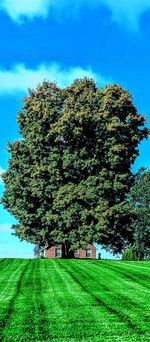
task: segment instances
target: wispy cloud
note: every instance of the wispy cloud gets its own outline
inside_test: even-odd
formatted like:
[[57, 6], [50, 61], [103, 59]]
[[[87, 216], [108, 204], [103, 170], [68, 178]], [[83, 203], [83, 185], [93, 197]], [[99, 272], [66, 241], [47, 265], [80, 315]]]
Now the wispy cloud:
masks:
[[148, 0], [119, 0], [94, 0], [98, 3], [102, 3], [108, 7], [110, 9], [112, 18], [114, 21], [124, 26], [127, 26], [133, 29], [137, 29], [138, 28], [140, 19], [142, 15], [146, 12], [150, 10], [150, 1]]
[[2, 232], [9, 231], [11, 227], [11, 225], [6, 223], [7, 224], [1, 224], [0, 227], [0, 234]]
[[26, 92], [28, 88], [34, 88], [45, 79], [52, 82], [56, 81], [59, 87], [64, 87], [72, 83], [74, 79], [79, 78], [87, 77], [92, 78], [96, 81], [103, 87], [106, 83], [110, 83], [110, 78], [105, 77], [95, 72], [89, 67], [85, 69], [79, 66], [75, 67], [71, 67], [65, 70], [61, 65], [54, 63], [48, 65], [44, 64], [39, 65], [36, 69], [30, 69], [25, 66], [26, 65], [20, 64], [15, 65], [12, 69], [8, 70], [4, 69], [0, 69], [0, 94], [4, 94], [18, 92]]
[[32, 19], [37, 16], [45, 18], [49, 15], [51, 11], [55, 10], [55, 15], [59, 16], [60, 12], [62, 12], [64, 17], [67, 13], [67, 16], [71, 15], [77, 11], [83, 4], [89, 7], [96, 6], [99, 11], [101, 19], [101, 6], [104, 6], [110, 10], [111, 15], [112, 19], [122, 25], [126, 25], [132, 28], [137, 28], [140, 19], [144, 12], [150, 10], [150, 0], [119, 0], [121, 1], [115, 0], [55, 0], [38, 0], [34, 1], [28, 0], [1, 0], [0, 8], [6, 12], [14, 21], [21, 22], [25, 18]]

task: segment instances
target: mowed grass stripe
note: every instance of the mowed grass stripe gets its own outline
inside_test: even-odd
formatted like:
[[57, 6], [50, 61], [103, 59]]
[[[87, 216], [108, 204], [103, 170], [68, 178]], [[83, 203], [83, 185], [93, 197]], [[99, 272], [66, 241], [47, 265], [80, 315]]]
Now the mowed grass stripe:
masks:
[[[61, 274], [63, 273], [65, 277], [68, 284], [70, 284], [70, 291], [75, 297], [78, 293], [78, 298], [83, 301], [80, 302], [75, 298], [76, 300], [71, 299], [68, 295], [63, 297], [62, 298], [62, 305], [67, 311], [68, 319], [61, 323], [61, 327], [65, 328], [64, 334], [64, 338], [70, 338], [74, 336], [79, 340], [84, 338], [87, 336], [95, 336], [100, 334], [100, 336], [108, 334], [108, 323], [106, 317], [106, 309], [102, 307], [100, 311], [98, 305], [93, 299], [89, 293], [85, 292], [80, 284], [77, 283], [69, 273], [68, 270], [62, 271], [62, 267], [64, 267], [64, 259], [63, 261], [63, 265], [57, 260], [57, 271]], [[59, 271], [58, 269], [59, 265]], [[104, 319], [105, 316], [105, 321]]]
[[[120, 296], [121, 298], [125, 300], [126, 308], [127, 306], [127, 302], [129, 299], [129, 304], [131, 304], [135, 307], [136, 306], [141, 307], [142, 311], [143, 309], [143, 304], [145, 304], [146, 305], [148, 301], [148, 297], [150, 297], [150, 291], [146, 288], [140, 284], [138, 284], [135, 280], [133, 281], [129, 281], [126, 276], [122, 277], [118, 277], [117, 268], [112, 270], [112, 268], [110, 271], [109, 265], [107, 268], [107, 262], [106, 264], [101, 261], [100, 263], [96, 262], [90, 261], [90, 263], [82, 264], [82, 267], [86, 267], [86, 271], [90, 270], [90, 278], [94, 281], [98, 282], [104, 291], [102, 291], [102, 294], [107, 296], [107, 292], [109, 292], [109, 299], [112, 294], [114, 299], [115, 295], [115, 294]], [[80, 267], [80, 264], [78, 264], [78, 267]], [[145, 293], [145, 296], [143, 296], [143, 293]], [[142, 295], [139, 297], [140, 293]], [[91, 264], [92, 262], [92, 266], [91, 268]], [[92, 268], [92, 273], [91, 271]]]
[[[88, 336], [97, 334], [98, 327], [102, 331], [102, 326], [105, 326], [105, 332], [106, 330], [106, 322], [104, 322], [104, 316], [105, 312], [97, 311], [95, 316], [95, 312], [91, 312], [91, 303], [88, 303], [90, 299], [82, 290], [82, 289], [79, 285], [75, 283], [67, 272], [63, 272], [61, 265], [59, 265], [59, 261], [47, 260], [46, 265], [44, 260], [44, 264], [48, 267], [46, 267], [47, 280], [45, 286], [45, 301], [47, 308], [47, 312], [46, 317], [50, 318], [49, 332], [46, 336], [47, 340], [56, 340], [61, 339], [62, 334], [65, 341], [69, 339], [73, 336], [79, 339]], [[46, 297], [50, 289], [51, 296], [49, 296], [49, 302]], [[97, 313], [101, 319], [101, 322], [98, 321]], [[100, 322], [100, 327], [97, 326]], [[47, 292], [46, 288], [48, 288], [48, 292]], [[47, 305], [48, 301], [49, 305]]]
[[[56, 264], [56, 262], [59, 264], [59, 262], [64, 264], [64, 263], [68, 263], [68, 261], [69, 260], [64, 261], [66, 260], [61, 261], [57, 260], [58, 261], [54, 260], [56, 261], [52, 261]], [[78, 265], [79, 267], [79, 263], [80, 261], [73, 261], [69, 261], [69, 263], [72, 262], [76, 263], [78, 262], [77, 266]], [[105, 333], [109, 334], [108, 333], [108, 328], [107, 330], [105, 326]], [[89, 298], [86, 298], [86, 302], [90, 301], [89, 300]], [[63, 273], [62, 271], [62, 267], [60, 267], [61, 273]], [[82, 316], [81, 314], [78, 316], [81, 316], [81, 320], [80, 321], [82, 320]], [[105, 316], [105, 324], [106, 322], [106, 314]], [[90, 314], [92, 314], [91, 310], [90, 309]], [[85, 305], [87, 305], [83, 303], [83, 307]], [[88, 318], [88, 323], [90, 323], [89, 320]], [[127, 330], [126, 332], [126, 337], [127, 335]], [[130, 339], [131, 341], [131, 337], [130, 335]], [[86, 260], [85, 263], [87, 263], [87, 262]], [[77, 311], [77, 307], [76, 310], [74, 311]], [[91, 315], [88, 316], [91, 317]], [[82, 261], [81, 262], [83, 262], [85, 261]], [[64, 301], [63, 304], [64, 306]], [[104, 318], [103, 321], [104, 323]], [[102, 337], [102, 332], [101, 335]], [[67, 273], [66, 274], [67, 276]], [[84, 275], [85, 277], [85, 274]], [[63, 291], [62, 292], [63, 294]], [[70, 305], [71, 307], [71, 304]], [[134, 336], [133, 337], [134, 339]]]
[[135, 269], [134, 265], [129, 269], [126, 263], [122, 263], [122, 267], [119, 262], [119, 264], [118, 265], [113, 263], [108, 262], [110, 263], [104, 263], [104, 265], [106, 264], [107, 269], [109, 269], [113, 271], [123, 277], [128, 279], [133, 282], [142, 286], [143, 287], [147, 287], [145, 288], [150, 289], [150, 277], [147, 273], [143, 274], [139, 268], [139, 270]]
[[[5, 281], [1, 283], [0, 306], [0, 335], [2, 338], [4, 330], [4, 329], [7, 325], [10, 318], [13, 313], [14, 308], [14, 304], [19, 293], [23, 276], [28, 266], [29, 262], [30, 261], [22, 260], [21, 264], [18, 260], [17, 260], [13, 260], [11, 270], [7, 267], [6, 266], [6, 270], [4, 274], [4, 279]], [[4, 286], [2, 289], [2, 285]], [[9, 262], [8, 265], [6, 265], [9, 266]]]
[[8, 260], [4, 270], [0, 272], [0, 307], [4, 305], [3, 304], [5, 300], [9, 303], [9, 299], [11, 299], [16, 290], [16, 287], [21, 275], [20, 272], [21, 269], [25, 267], [28, 262], [29, 261], [23, 260], [21, 261], [16, 259]]
[[[137, 263], [132, 266], [130, 262], [126, 263], [110, 261], [72, 260], [46, 260], [42, 259], [26, 260], [8, 260], [8, 262], [4, 262], [5, 267], [0, 271], [0, 290], [3, 296], [0, 306], [0, 318], [7, 323], [1, 325], [2, 341], [35, 341], [76, 342], [80, 341], [87, 342], [97, 342], [112, 341], [125, 342], [150, 341], [150, 336], [148, 327], [150, 315], [149, 314], [150, 306], [148, 285], [150, 263]], [[135, 275], [134, 279], [128, 278], [128, 268], [131, 275]], [[135, 282], [142, 278], [143, 285]], [[7, 314], [11, 305], [10, 315]]]
[[[150, 308], [149, 302], [150, 297], [150, 293], [145, 287], [134, 282], [129, 282], [127, 278], [126, 280], [121, 277], [118, 277], [117, 270], [116, 272], [112, 271], [109, 267], [107, 269], [107, 261], [106, 264], [99, 262], [95, 262], [95, 264], [91, 261], [92, 265], [89, 267], [90, 263], [85, 263], [85, 272], [88, 273], [91, 269], [90, 278], [92, 281], [96, 280], [98, 285], [99, 283], [101, 288], [102, 286], [102, 290], [99, 294], [104, 297], [106, 301], [112, 300], [111, 307], [115, 299], [118, 300], [118, 305], [124, 307], [128, 314], [132, 314], [132, 308], [135, 315], [138, 311], [140, 322], [143, 318], [143, 321], [146, 320], [146, 324], [149, 317], [143, 313], [143, 309], [148, 305], [149, 310]], [[93, 271], [96, 272], [93, 277]], [[79, 263], [78, 268], [81, 267]], [[96, 288], [100, 290], [99, 286]], [[84, 267], [84, 264], [81, 265]], [[137, 316], [136, 319], [137, 322]], [[98, 272], [97, 270], [98, 267]]]
[[6, 338], [10, 338], [10, 342], [12, 337], [13, 342], [22, 341], [42, 341], [43, 337], [45, 334], [43, 322], [46, 322], [46, 327], [47, 326], [45, 309], [43, 305], [42, 296], [44, 289], [41, 284], [43, 276], [41, 273], [41, 260], [30, 260], [29, 266], [25, 273], [23, 278], [21, 287], [20, 292], [14, 304], [14, 313], [4, 331], [3, 334], [4, 342]]
[[5, 268], [6, 264], [7, 264], [12, 261], [10, 260], [12, 259], [8, 259], [4, 258], [5, 259], [0, 259], [0, 271], [4, 266]]
[[[130, 270], [130, 262], [127, 263], [125, 269], [124, 267], [125, 265], [123, 261], [122, 265], [122, 269], [121, 267], [121, 262], [108, 262], [103, 261], [103, 265], [106, 271], [108, 271], [111, 275], [111, 280], [114, 275], [117, 281], [118, 278], [120, 282], [113, 282], [113, 288], [110, 288], [112, 294], [113, 292], [113, 297], [115, 297], [115, 292], [118, 292], [121, 302], [124, 298], [125, 302], [125, 307], [127, 311], [128, 309], [128, 314], [139, 324], [145, 325], [145, 329], [148, 330], [150, 329], [149, 315], [150, 313], [150, 293], [149, 288], [150, 280], [149, 273], [150, 269], [147, 267], [149, 263], [145, 262], [145, 268], [147, 275], [143, 275], [143, 267], [139, 267], [139, 273], [135, 272], [135, 277], [128, 276], [127, 271], [128, 271], [127, 266], [129, 265]], [[92, 262], [96, 269], [97, 267], [101, 267], [97, 262]], [[134, 273], [134, 267], [137, 268], [136, 261], [133, 266], [133, 275]], [[142, 278], [143, 280], [142, 284], [138, 280]], [[121, 268], [121, 272], [120, 273], [120, 268]], [[102, 261], [101, 264], [102, 266]], [[110, 266], [111, 263], [111, 268]]]
[[[78, 336], [78, 339], [84, 333], [84, 329], [79, 333], [76, 319], [76, 315], [75, 308], [81, 308], [81, 301], [83, 306], [83, 299], [78, 294], [78, 287], [75, 283], [63, 270], [60, 266], [58, 262], [53, 260], [47, 261], [44, 265], [47, 277], [45, 287], [45, 303], [47, 304], [49, 298], [49, 305], [47, 305], [47, 310], [46, 317], [49, 317], [49, 323], [50, 321], [49, 329], [49, 333], [47, 333], [47, 340], [59, 340], [62, 336], [65, 340], [74, 336]], [[80, 315], [77, 319], [81, 319]], [[87, 297], [85, 301], [86, 304]]]
[[[114, 323], [114, 327], [112, 328], [116, 328], [116, 325], [119, 323], [125, 326], [123, 327], [122, 325], [122, 333], [127, 329], [132, 331], [138, 330], [139, 333], [144, 333], [138, 327], [138, 326], [133, 323], [129, 318], [128, 316], [118, 310], [113, 306], [109, 304], [103, 299], [101, 295], [97, 296], [91, 288], [95, 289], [95, 284], [93, 284], [93, 280], [91, 280], [90, 273], [88, 275], [88, 282], [86, 286], [85, 274], [86, 274], [84, 269], [83, 275], [83, 278], [81, 275], [81, 271], [83, 271], [81, 268], [79, 269], [80, 265], [76, 270], [74, 266], [75, 265], [71, 265], [71, 269], [69, 271], [70, 275], [72, 276], [74, 280], [78, 282], [84, 291], [90, 295], [99, 305], [99, 309], [105, 308], [110, 318], [110, 315], [117, 320]], [[109, 333], [111, 334], [115, 333], [115, 329], [111, 329]], [[100, 285], [99, 290], [102, 290]], [[96, 284], [97, 287], [99, 285], [97, 284]], [[72, 271], [76, 271], [76, 273], [74, 272]], [[107, 330], [107, 334], [108, 336], [108, 332]], [[106, 315], [105, 316], [107, 319]]]

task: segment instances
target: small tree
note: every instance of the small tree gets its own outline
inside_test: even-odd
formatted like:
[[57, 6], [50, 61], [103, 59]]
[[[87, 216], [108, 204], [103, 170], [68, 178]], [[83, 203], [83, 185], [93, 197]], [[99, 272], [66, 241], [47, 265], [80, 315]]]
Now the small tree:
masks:
[[149, 259], [150, 257], [150, 170], [146, 171], [145, 169], [142, 169], [136, 174], [135, 179], [135, 183], [133, 187], [131, 189], [131, 202], [133, 205], [135, 209], [135, 214], [134, 219], [132, 225], [133, 225], [134, 237], [134, 247], [136, 254], [136, 259], [138, 260]]
[[136, 252], [134, 248], [132, 247], [128, 247], [130, 248], [127, 248], [124, 252], [122, 256], [122, 260], [123, 260], [130, 261], [128, 260], [132, 261], [136, 260]]
[[30, 90], [28, 96], [24, 98], [22, 109], [18, 114], [17, 119], [22, 139], [9, 144], [10, 159], [7, 172], [3, 176], [5, 190], [2, 203], [17, 219], [19, 224], [13, 226], [15, 234], [22, 239], [42, 245], [46, 243], [50, 244], [63, 243], [64, 253], [67, 257], [75, 249], [86, 246], [87, 242], [91, 243], [96, 242], [108, 247], [115, 252], [120, 252], [128, 242], [132, 240], [132, 231], [130, 226], [132, 215], [131, 206], [125, 200], [132, 184], [133, 178], [131, 171], [131, 166], [138, 154], [138, 145], [142, 139], [148, 136], [148, 129], [144, 127], [144, 117], [138, 114], [129, 93], [118, 85], [110, 85], [103, 89], [98, 89], [92, 79], [77, 80], [69, 87], [61, 89], [54, 84], [45, 81], [34, 90]]

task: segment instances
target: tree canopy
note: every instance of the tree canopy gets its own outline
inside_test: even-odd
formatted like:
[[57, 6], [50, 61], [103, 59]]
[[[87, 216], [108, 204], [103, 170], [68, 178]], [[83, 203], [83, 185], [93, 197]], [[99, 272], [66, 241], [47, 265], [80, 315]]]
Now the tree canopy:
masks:
[[131, 189], [130, 196], [130, 200], [133, 205], [135, 209], [135, 215], [133, 221], [134, 240], [133, 245], [135, 251], [135, 255], [137, 260], [149, 259], [150, 257], [150, 170], [146, 170], [142, 169], [135, 175], [135, 180], [134, 184]]
[[88, 243], [98, 242], [116, 252], [121, 251], [127, 242], [132, 240], [133, 236], [130, 225], [132, 213], [130, 204], [125, 201], [133, 181], [131, 166], [138, 154], [138, 145], [142, 139], [148, 137], [148, 130], [144, 124], [144, 117], [137, 112], [129, 93], [120, 86], [115, 84], [107, 86], [103, 89], [97, 87], [93, 80], [85, 78], [76, 81], [69, 87], [61, 89], [55, 84], [45, 81], [34, 90], [29, 90], [28, 96], [23, 99], [23, 105], [17, 117], [18, 127], [23, 138], [7, 145], [10, 156], [8, 169], [3, 176], [5, 191], [2, 201], [4, 206], [18, 220], [18, 224], [13, 226], [14, 234], [27, 241], [42, 244], [47, 243], [51, 245], [57, 243], [65, 244], [69, 251], [84, 246]]

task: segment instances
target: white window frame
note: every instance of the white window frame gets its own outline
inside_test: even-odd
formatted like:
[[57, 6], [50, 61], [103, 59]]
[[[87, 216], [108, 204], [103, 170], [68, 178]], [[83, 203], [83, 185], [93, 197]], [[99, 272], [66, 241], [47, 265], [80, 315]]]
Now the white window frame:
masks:
[[[92, 256], [92, 250], [89, 248], [87, 248], [86, 251], [86, 256], [87, 258], [91, 258]], [[90, 250], [90, 255], [88, 255], [88, 253]]]

